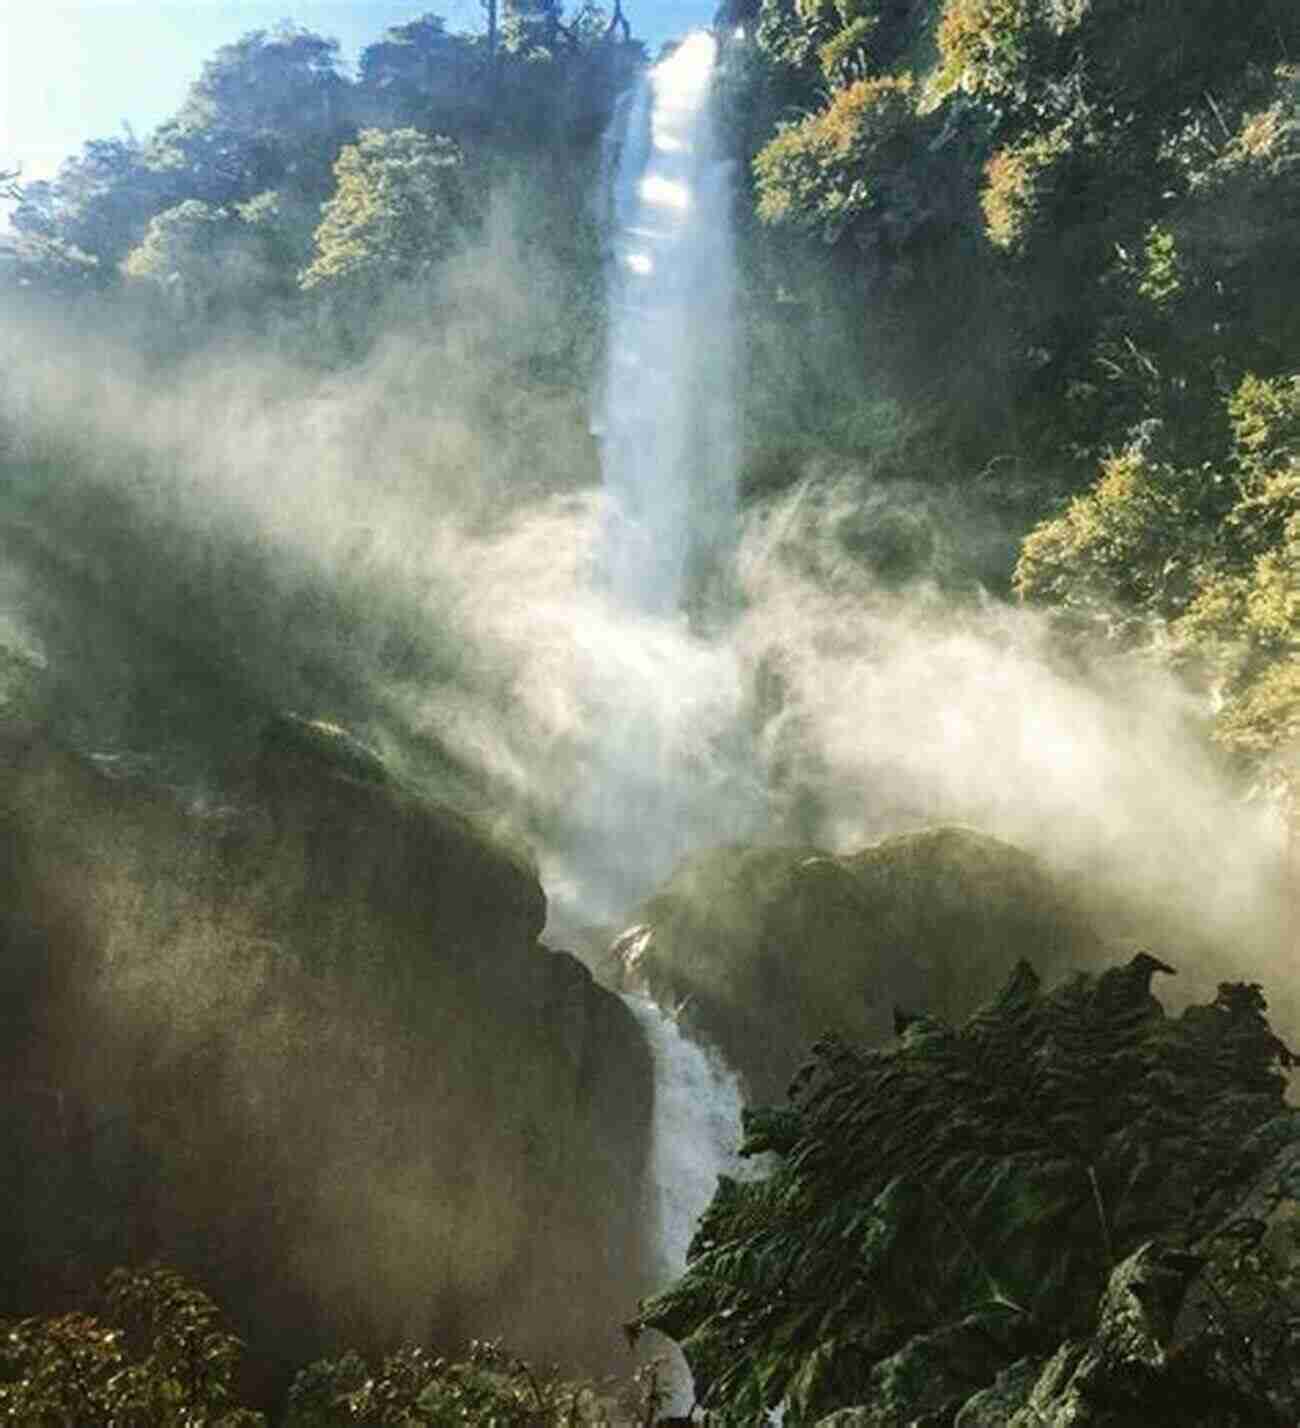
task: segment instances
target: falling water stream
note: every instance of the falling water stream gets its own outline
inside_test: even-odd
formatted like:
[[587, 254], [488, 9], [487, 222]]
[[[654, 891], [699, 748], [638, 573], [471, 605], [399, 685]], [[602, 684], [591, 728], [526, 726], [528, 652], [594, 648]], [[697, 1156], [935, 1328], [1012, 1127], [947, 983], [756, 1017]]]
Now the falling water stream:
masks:
[[718, 152], [711, 100], [717, 46], [711, 36], [697, 32], [649, 71], [620, 106], [606, 140], [605, 215], [609, 230], [607, 359], [594, 405], [603, 476], [603, 518], [595, 571], [604, 617], [618, 638], [605, 640], [596, 678], [607, 687], [590, 691], [596, 728], [571, 861], [580, 868], [588, 921], [613, 922], [665, 879], [686, 852], [750, 837], [758, 818], [746, 761], [733, 755], [743, 683], [730, 641], [720, 637], [732, 615], [729, 585], [737, 523], [735, 272], [731, 217], [731, 164]]
[[[654, 1106], [650, 1150], [650, 1212], [653, 1221], [654, 1275], [662, 1287], [681, 1275], [698, 1218], [711, 1201], [720, 1173], [742, 1178], [758, 1169], [740, 1160], [735, 1151], [740, 1135], [741, 1092], [737, 1077], [714, 1056], [684, 1035], [674, 1020], [649, 999], [631, 996], [624, 998], [644, 1031], [654, 1064]], [[689, 1371], [679, 1352], [672, 1350], [662, 1384], [670, 1396], [670, 1413], [685, 1414], [694, 1402]]]
[[[633, 629], [676, 628], [676, 638], [704, 652], [699, 669], [719, 675], [706, 645], [711, 613], [717, 611], [736, 520], [735, 284], [728, 167], [717, 154], [710, 99], [717, 51], [713, 37], [697, 32], [648, 73], [615, 121], [610, 193], [613, 242], [610, 266], [608, 364], [599, 423], [607, 509], [600, 574], [609, 598]], [[628, 997], [652, 1052], [655, 1080], [651, 1167], [656, 1275], [663, 1285], [680, 1275], [696, 1222], [712, 1196], [719, 1172], [736, 1173], [741, 1098], [737, 1080], [650, 1000]], [[593, 823], [612, 862], [661, 878], [698, 834], [699, 781], [674, 758], [660, 725], [651, 716], [623, 720], [607, 731], [600, 753]], [[667, 1383], [677, 1413], [691, 1406], [690, 1378], [684, 1362], [675, 1355]], [[710, 828], [719, 843], [740, 829]]]
[[729, 166], [718, 155], [710, 99], [716, 49], [711, 35], [694, 33], [648, 74], [616, 122], [622, 125], [612, 189], [614, 241], [610, 275], [610, 316], [607, 367], [601, 419], [602, 462], [609, 513], [604, 545], [604, 577], [619, 604], [650, 616], [673, 617], [689, 602], [698, 607], [735, 530], [736, 429], [733, 247], [731, 233]]

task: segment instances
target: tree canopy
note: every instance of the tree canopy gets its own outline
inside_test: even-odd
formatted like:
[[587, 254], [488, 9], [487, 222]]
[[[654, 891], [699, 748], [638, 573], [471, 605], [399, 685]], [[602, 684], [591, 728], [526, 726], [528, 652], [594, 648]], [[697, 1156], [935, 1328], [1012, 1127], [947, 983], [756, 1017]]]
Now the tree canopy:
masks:
[[355, 143], [344, 147], [335, 165], [337, 184], [317, 230], [314, 260], [300, 277], [303, 288], [325, 285], [377, 292], [382, 285], [408, 281], [427, 274], [451, 250], [467, 214], [462, 179], [463, 156], [454, 141], [442, 136], [428, 137], [410, 128], [389, 131], [363, 130]]
[[[282, 297], [304, 273], [303, 291], [330, 287], [342, 273], [409, 278], [420, 268], [412, 248], [424, 233], [431, 240], [430, 263], [445, 255], [451, 227], [464, 219], [470, 189], [485, 203], [487, 192], [541, 145], [549, 146], [559, 167], [592, 170], [597, 138], [643, 51], [588, 6], [566, 17], [556, 4], [507, 6], [495, 55], [482, 34], [454, 33], [432, 12], [392, 28], [362, 52], [355, 81], [341, 69], [338, 41], [287, 21], [224, 46], [206, 63], [177, 113], [142, 140], [133, 134], [89, 141], [49, 182], [20, 185], [6, 267], [23, 283], [64, 291], [73, 279], [109, 289], [125, 278], [157, 283], [188, 271], [188, 291], [206, 285], [197, 272], [204, 251], [220, 252], [221, 279], [206, 279], [208, 319], [218, 320], [226, 299], [245, 308], [272, 293]], [[324, 248], [311, 251], [311, 233], [319, 227]], [[241, 266], [249, 281], [242, 294], [235, 274]]]

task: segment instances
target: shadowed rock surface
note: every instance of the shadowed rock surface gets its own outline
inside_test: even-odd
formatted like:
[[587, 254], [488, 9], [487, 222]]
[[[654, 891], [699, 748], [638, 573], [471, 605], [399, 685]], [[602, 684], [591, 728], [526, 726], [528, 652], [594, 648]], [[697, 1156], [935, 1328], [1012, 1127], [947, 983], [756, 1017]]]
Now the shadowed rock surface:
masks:
[[1081, 910], [1031, 855], [991, 837], [960, 827], [942, 827], [886, 839], [851, 856], [837, 857], [813, 848], [724, 847], [687, 860], [616, 943], [603, 965], [621, 985], [646, 991], [667, 1008], [681, 1008], [682, 1022], [719, 1046], [758, 1100], [779, 1096], [809, 1044], [828, 1030], [854, 1040], [881, 1042], [893, 1034], [893, 1006], [923, 1006], [935, 1016], [961, 1016], [994, 992], [1020, 957], [1032, 957], [1045, 975], [1101, 959], [1103, 948]]
[[621, 1360], [616, 1325], [643, 1284], [642, 1173], [652, 1093], [650, 1058], [631, 1014], [573, 958], [539, 945], [545, 901], [532, 869], [461, 816], [387, 785], [366, 753], [330, 730], [316, 740], [283, 723], [218, 799], [196, 802], [59, 747], [31, 726], [8, 725], [0, 739], [0, 990], [6, 1155], [0, 1182], [3, 1314], [57, 1309], [115, 1265], [163, 1258], [204, 1284], [232, 1312], [264, 1378], [343, 1343], [381, 1347], [403, 1337], [454, 1344], [471, 1334], [503, 1334], [527, 1352], [597, 1369]]

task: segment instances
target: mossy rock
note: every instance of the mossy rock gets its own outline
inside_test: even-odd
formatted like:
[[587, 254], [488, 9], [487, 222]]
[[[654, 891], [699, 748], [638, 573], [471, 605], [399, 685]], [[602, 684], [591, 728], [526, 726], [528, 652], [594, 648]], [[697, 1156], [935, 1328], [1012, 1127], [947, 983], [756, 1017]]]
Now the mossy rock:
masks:
[[639, 922], [615, 943], [624, 984], [648, 992], [723, 1051], [757, 1096], [778, 1095], [808, 1045], [828, 1029], [856, 1041], [880, 1042], [893, 1034], [895, 1004], [951, 1018], [966, 1013], [997, 989], [1020, 957], [1030, 958], [1048, 977], [1064, 966], [1096, 963], [1104, 956], [1100, 940], [1071, 896], [1026, 852], [970, 829], [946, 826], [889, 838], [850, 856], [835, 856], [813, 847], [723, 847], [688, 860], [643, 908]]
[[342, 726], [323, 719], [311, 719], [288, 712], [276, 716], [264, 730], [261, 749], [262, 757], [281, 764], [297, 760], [309, 766], [317, 774], [340, 775], [382, 787], [390, 782], [390, 775], [380, 755]]

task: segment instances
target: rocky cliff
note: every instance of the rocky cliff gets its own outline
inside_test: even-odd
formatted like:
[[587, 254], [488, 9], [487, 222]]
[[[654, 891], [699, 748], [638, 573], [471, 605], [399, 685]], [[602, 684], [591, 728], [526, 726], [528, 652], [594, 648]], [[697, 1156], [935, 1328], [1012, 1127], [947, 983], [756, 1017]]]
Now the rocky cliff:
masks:
[[0, 736], [0, 1002], [5, 1168], [0, 1179], [0, 1252], [6, 1265], [1, 1313], [57, 1308], [113, 1265], [162, 1258], [191, 1274], [232, 1310], [267, 1375], [344, 1343], [377, 1347], [403, 1336], [442, 1343], [500, 1331], [525, 1350], [593, 1368], [609, 1362], [618, 1321], [643, 1284], [642, 1169], [652, 1092], [650, 1060], [632, 1016], [573, 958], [540, 945], [545, 899], [527, 863], [460, 816], [393, 786], [374, 757], [328, 726], [279, 720], [260, 752], [204, 798], [158, 786], [121, 762], [71, 753], [31, 726], [9, 725]]
[[884, 840], [851, 856], [836, 857], [814, 848], [729, 847], [688, 859], [613, 946], [604, 969], [616, 984], [646, 991], [667, 1008], [679, 1008], [684, 1024], [719, 1047], [759, 1100], [779, 1096], [808, 1046], [826, 1031], [875, 1043], [893, 1035], [893, 1006], [923, 1006], [939, 1015], [960, 1016], [991, 994], [1021, 956], [1032, 956], [1047, 975], [1067, 966], [1098, 961], [1104, 949], [1078, 904], [1028, 853], [966, 828], [942, 827]]

